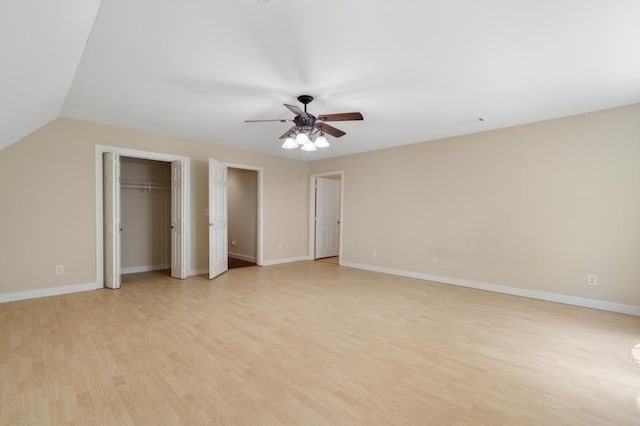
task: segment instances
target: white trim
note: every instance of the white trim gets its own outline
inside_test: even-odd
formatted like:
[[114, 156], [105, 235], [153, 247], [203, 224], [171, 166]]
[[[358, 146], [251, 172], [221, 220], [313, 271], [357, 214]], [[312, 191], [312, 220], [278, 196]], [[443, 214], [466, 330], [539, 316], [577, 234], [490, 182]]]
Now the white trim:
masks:
[[313, 260], [315, 257], [315, 190], [315, 181], [316, 177], [331, 176], [339, 175], [341, 184], [340, 189], [340, 215], [339, 238], [339, 259], [342, 259], [343, 245], [344, 203], [344, 170], [323, 172], [310, 174], [309, 191], [309, 219], [308, 230], [309, 238], [308, 257]]
[[311, 257], [307, 256], [299, 256], [297, 257], [283, 258], [267, 260], [263, 262], [263, 266], [268, 266], [287, 263], [297, 262], [302, 261], [313, 260]]
[[189, 265], [191, 260], [190, 245], [191, 236], [190, 231], [191, 215], [190, 217], [191, 204], [190, 187], [191, 189], [190, 173], [191, 175], [190, 157], [131, 149], [108, 145], [95, 145], [95, 163], [96, 209], [96, 282], [100, 287], [104, 287], [104, 248], [103, 243], [104, 239], [103, 216], [103, 169], [102, 154], [106, 152], [114, 152], [122, 156], [168, 162], [179, 161], [183, 161], [183, 178], [185, 181], [185, 190], [183, 195], [185, 226], [185, 243], [184, 248], [186, 261], [185, 265]]
[[230, 257], [236, 259], [243, 260], [251, 262], [256, 263], [256, 259], [255, 257], [233, 252], [228, 252], [228, 257]]
[[9, 293], [0, 293], [0, 303], [12, 302], [15, 301], [39, 298], [81, 292], [94, 290], [103, 288], [103, 284], [93, 283], [86, 283], [80, 284], [29, 290]]
[[171, 265], [168, 263], [165, 264], [145, 265], [126, 267], [121, 268], [121, 274], [127, 274], [153, 271], [170, 269]]
[[234, 163], [224, 162], [223, 164], [228, 167], [246, 170], [252, 170], [257, 172], [257, 201], [258, 205], [257, 218], [257, 226], [256, 259], [252, 260], [254, 262], [258, 265], [263, 265], [263, 167]]
[[471, 288], [529, 298], [577, 306], [620, 313], [640, 316], [640, 306], [630, 305], [611, 302], [600, 300], [539, 291], [512, 287], [508, 286], [447, 277], [397, 269], [345, 261], [339, 263], [343, 266], [400, 276]]

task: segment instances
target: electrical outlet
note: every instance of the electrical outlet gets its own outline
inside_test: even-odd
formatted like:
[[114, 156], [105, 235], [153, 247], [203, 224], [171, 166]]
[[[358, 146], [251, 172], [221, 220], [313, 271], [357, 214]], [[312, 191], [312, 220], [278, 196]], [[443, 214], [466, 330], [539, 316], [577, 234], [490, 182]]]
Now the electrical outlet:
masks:
[[437, 257], [433, 257], [431, 258], [432, 262], [433, 265], [437, 265], [438, 263], [438, 259]]
[[377, 251], [375, 250], [372, 251], [372, 256], [373, 258], [377, 258]]
[[598, 284], [598, 279], [597, 275], [592, 274], [588, 274], [587, 277], [587, 285], [593, 287], [597, 286]]
[[64, 274], [64, 265], [56, 265], [55, 268], [55, 273], [56, 275], [60, 275]]

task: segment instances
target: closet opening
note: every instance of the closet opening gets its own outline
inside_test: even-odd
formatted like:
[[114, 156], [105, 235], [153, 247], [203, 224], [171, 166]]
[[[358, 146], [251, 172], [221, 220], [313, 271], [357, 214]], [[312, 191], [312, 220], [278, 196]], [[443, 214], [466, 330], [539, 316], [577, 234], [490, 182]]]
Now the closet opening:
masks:
[[107, 146], [96, 145], [96, 281], [106, 288], [119, 289], [124, 275], [128, 283], [133, 273], [152, 272], [180, 279], [186, 278], [189, 261], [189, 237], [190, 161], [188, 157]]
[[228, 240], [228, 269], [255, 266], [258, 262], [259, 194], [258, 170], [228, 167], [226, 184], [227, 196]]
[[128, 275], [142, 272], [161, 271], [162, 275], [170, 276], [171, 260], [171, 163], [162, 161], [136, 158], [121, 156], [120, 186], [121, 194], [121, 224], [120, 228], [121, 248], [121, 275]]

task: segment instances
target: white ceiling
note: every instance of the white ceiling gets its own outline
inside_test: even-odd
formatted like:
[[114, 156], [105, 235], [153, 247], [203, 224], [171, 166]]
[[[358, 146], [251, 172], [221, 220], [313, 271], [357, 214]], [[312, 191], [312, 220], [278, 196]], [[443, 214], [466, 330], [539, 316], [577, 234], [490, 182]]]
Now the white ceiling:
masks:
[[62, 107], [70, 87], [99, 7], [101, 0], [2, 0], [0, 4], [0, 150], [60, 116]]
[[[486, 130], [640, 102], [640, 0], [473, 0], [378, 2], [362, 0], [217, 0], [103, 0], [71, 87], [69, 77], [78, 63], [76, 47], [83, 44], [92, 21], [91, 7], [81, 0], [23, 0], [3, 9], [6, 21], [15, 25], [13, 35], [8, 68], [0, 68], [0, 88], [10, 92], [0, 100], [2, 142], [5, 146], [59, 114], [60, 99], [68, 92], [61, 115], [268, 153], [312, 160]], [[244, 119], [292, 118], [282, 103], [295, 103], [301, 93], [317, 97], [308, 108], [313, 114], [360, 111], [366, 116], [363, 122], [334, 123], [348, 134], [340, 139], [329, 138], [332, 147], [309, 154], [282, 150], [277, 139], [291, 124], [285, 123], [247, 124]], [[50, 4], [59, 3], [66, 13], [51, 16]], [[50, 89], [52, 94], [43, 100], [40, 86]], [[17, 3], [29, 13], [13, 10]], [[37, 22], [36, 38], [29, 27]]]

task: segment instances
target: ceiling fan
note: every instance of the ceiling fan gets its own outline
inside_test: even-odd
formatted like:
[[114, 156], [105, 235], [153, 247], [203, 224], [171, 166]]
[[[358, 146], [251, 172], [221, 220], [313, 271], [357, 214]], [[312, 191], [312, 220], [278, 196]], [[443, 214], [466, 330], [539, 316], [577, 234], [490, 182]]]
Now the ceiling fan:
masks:
[[[282, 147], [286, 149], [294, 149], [300, 147], [304, 151], [314, 151], [318, 148], [329, 147], [329, 143], [324, 135], [326, 133], [337, 138], [345, 135], [345, 132], [327, 124], [325, 122], [338, 121], [346, 121], [363, 120], [363, 115], [359, 112], [324, 114], [315, 116], [307, 112], [307, 106], [314, 98], [309, 95], [302, 95], [297, 98], [304, 106], [304, 110], [297, 106], [285, 104], [283, 105], [296, 115], [293, 119], [253, 120], [245, 120], [245, 122], [292, 122], [295, 124], [279, 138], [285, 140]], [[313, 142], [310, 138], [314, 138]]]

